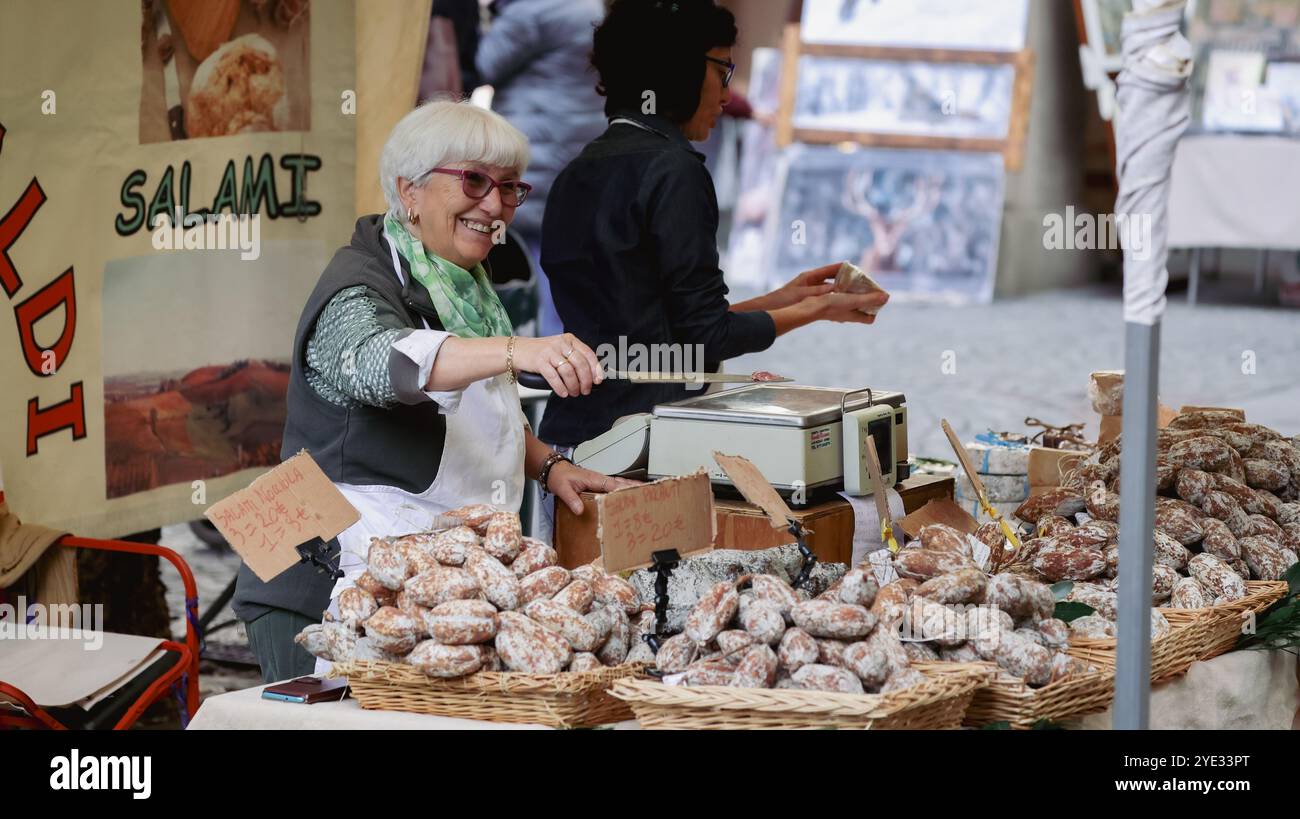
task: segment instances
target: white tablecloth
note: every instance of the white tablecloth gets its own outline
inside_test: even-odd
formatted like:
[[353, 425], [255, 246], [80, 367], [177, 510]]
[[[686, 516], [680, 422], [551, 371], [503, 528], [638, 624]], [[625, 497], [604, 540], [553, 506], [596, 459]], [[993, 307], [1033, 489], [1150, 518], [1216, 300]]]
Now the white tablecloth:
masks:
[[[189, 730], [356, 730], [548, 730], [547, 725], [496, 723], [393, 711], [363, 710], [355, 699], [318, 703], [309, 705], [261, 699], [261, 691], [268, 686], [259, 686], [210, 697], [205, 700], [188, 726]], [[618, 728], [637, 727], [635, 722], [617, 724]]]
[[1300, 191], [1300, 139], [1266, 136], [1222, 135], [1195, 135], [1183, 137], [1178, 146], [1171, 174], [1168, 244], [1172, 247], [1201, 248], [1300, 249], [1300, 207], [1296, 207]]
[[[1177, 730], [1225, 729], [1232, 730], [1258, 729], [1287, 730], [1294, 728], [1300, 706], [1300, 684], [1297, 680], [1297, 660], [1296, 655], [1280, 651], [1237, 651], [1222, 655], [1209, 661], [1193, 663], [1187, 674], [1154, 688], [1151, 695], [1149, 724], [1152, 729]], [[1076, 726], [1088, 729], [1110, 729], [1113, 714], [1109, 711], [1083, 718]]]
[[[1286, 652], [1238, 651], [1192, 665], [1187, 674], [1152, 690], [1150, 727], [1154, 729], [1262, 729], [1285, 730], [1300, 726], [1300, 684], [1296, 656]], [[307, 729], [420, 730], [545, 730], [547, 726], [497, 723], [391, 711], [364, 711], [355, 700], [304, 705], [261, 699], [264, 685], [207, 698], [190, 724], [189, 730], [284, 730]], [[1069, 728], [1110, 729], [1113, 715], [1108, 711], [1069, 724]], [[615, 729], [636, 729], [636, 722], [614, 724]]]

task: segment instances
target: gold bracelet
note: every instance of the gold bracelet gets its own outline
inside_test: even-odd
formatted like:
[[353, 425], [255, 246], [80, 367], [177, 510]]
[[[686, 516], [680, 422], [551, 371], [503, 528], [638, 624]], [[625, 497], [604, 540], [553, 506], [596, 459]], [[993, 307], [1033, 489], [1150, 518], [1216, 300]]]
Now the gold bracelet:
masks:
[[506, 374], [508, 383], [515, 384], [517, 380], [517, 376], [513, 363], [513, 356], [516, 337], [512, 336], [508, 340], [506, 352]]

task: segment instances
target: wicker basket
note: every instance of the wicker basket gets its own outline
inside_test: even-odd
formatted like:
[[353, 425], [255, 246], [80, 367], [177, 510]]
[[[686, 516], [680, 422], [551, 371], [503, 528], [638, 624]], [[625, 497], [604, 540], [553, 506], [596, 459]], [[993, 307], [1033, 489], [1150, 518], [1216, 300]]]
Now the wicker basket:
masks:
[[629, 703], [643, 729], [953, 729], [959, 727], [971, 698], [991, 673], [983, 664], [954, 664], [946, 674], [926, 674], [926, 681], [906, 689], [885, 694], [862, 695], [782, 689], [755, 689], [720, 686], [668, 686], [656, 681], [625, 679], [614, 684], [612, 695]]
[[[1170, 623], [1171, 633], [1152, 645], [1151, 684], [1163, 682], [1185, 673], [1193, 662], [1207, 660], [1232, 650], [1241, 632], [1243, 614], [1249, 611], [1259, 614], [1287, 594], [1288, 584], [1283, 581], [1247, 581], [1247, 596], [1240, 600], [1218, 606], [1197, 609], [1161, 608], [1162, 613]], [[1073, 640], [1068, 651], [1071, 655], [1101, 667], [1114, 669], [1117, 640], [1113, 639], [1098, 640]]]
[[560, 728], [588, 727], [633, 719], [628, 704], [609, 696], [608, 689], [615, 681], [640, 676], [647, 667], [639, 662], [587, 672], [550, 675], [532, 675], [510, 672], [480, 672], [466, 677], [451, 679], [431, 678], [409, 665], [376, 661], [354, 661], [334, 665], [329, 677], [347, 677], [352, 694], [364, 709], [403, 711], [467, 719], [506, 723], [539, 724]]
[[1204, 640], [1199, 660], [1208, 660], [1233, 650], [1242, 632], [1243, 616], [1247, 611], [1260, 614], [1288, 593], [1288, 584], [1284, 581], [1247, 581], [1247, 596], [1237, 601], [1203, 609], [1161, 609], [1172, 626], [1202, 616], [1206, 617]]
[[[1156, 685], [1185, 673], [1192, 664], [1201, 658], [1207, 645], [1215, 618], [1201, 610], [1181, 610], [1185, 616], [1177, 618], [1169, 618], [1169, 610], [1162, 610], [1170, 624], [1170, 632], [1151, 645], [1150, 682]], [[1116, 666], [1117, 642], [1115, 638], [1102, 639], [1072, 639], [1068, 649], [1069, 655], [1095, 666], [1113, 671]]]
[[[1111, 704], [1114, 694], [1114, 670], [1104, 670], [1076, 674], [1036, 689], [990, 663], [980, 663], [988, 669], [989, 676], [976, 692], [966, 712], [964, 726], [979, 727], [996, 723], [1006, 723], [1013, 729], [1030, 729], [1042, 721], [1057, 722], [1106, 710]], [[952, 673], [953, 663], [921, 663], [913, 666], [928, 674]]]

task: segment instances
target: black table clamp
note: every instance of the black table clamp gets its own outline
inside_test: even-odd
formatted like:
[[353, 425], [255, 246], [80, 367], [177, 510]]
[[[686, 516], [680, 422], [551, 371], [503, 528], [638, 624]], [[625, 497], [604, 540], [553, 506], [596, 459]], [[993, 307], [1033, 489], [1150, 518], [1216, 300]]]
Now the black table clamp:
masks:
[[309, 563], [316, 566], [318, 572], [327, 574], [332, 579], [337, 580], [345, 576], [338, 566], [339, 556], [331, 556], [330, 544], [335, 542], [334, 538], [327, 543], [316, 537], [296, 546], [296, 550], [300, 557], [300, 563]]
[[651, 556], [653, 568], [656, 574], [655, 581], [655, 625], [653, 633], [640, 635], [657, 655], [663, 640], [669, 603], [668, 585], [670, 576], [681, 560], [679, 552], [673, 548], [653, 552]]
[[795, 539], [803, 558], [803, 563], [799, 574], [791, 584], [793, 588], [798, 589], [809, 579], [818, 559], [806, 544], [806, 538], [807, 532], [800, 521], [790, 518], [789, 522], [788, 531]]

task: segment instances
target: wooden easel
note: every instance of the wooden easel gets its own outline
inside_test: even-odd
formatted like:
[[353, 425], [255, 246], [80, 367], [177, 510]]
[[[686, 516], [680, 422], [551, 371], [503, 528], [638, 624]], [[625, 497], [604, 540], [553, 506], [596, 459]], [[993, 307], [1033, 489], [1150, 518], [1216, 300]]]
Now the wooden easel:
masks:
[[[1093, 47], [1088, 37], [1086, 20], [1082, 0], [1073, 0], [1073, 5], [1079, 43], [1082, 47], [1089, 48]], [[1107, 143], [1110, 159], [1110, 167], [1115, 169], [1117, 161], [1117, 149], [1115, 140], [1113, 118], [1109, 120], [1103, 120], [1107, 137]], [[1114, 176], [1116, 192], [1118, 190], [1118, 174]], [[1116, 72], [1108, 72], [1113, 80]]]

